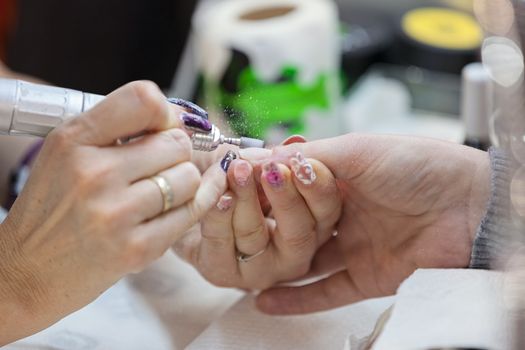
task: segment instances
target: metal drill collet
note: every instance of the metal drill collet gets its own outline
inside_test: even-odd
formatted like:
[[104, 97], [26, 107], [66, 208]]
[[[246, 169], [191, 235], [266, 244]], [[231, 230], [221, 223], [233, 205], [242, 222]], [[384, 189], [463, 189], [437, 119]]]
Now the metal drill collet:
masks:
[[199, 151], [211, 152], [218, 148], [222, 144], [229, 144], [237, 146], [241, 148], [264, 148], [265, 144], [262, 140], [244, 137], [237, 138], [225, 137], [217, 126], [213, 125], [212, 130], [208, 133], [196, 132], [192, 135], [192, 139], [193, 149]]

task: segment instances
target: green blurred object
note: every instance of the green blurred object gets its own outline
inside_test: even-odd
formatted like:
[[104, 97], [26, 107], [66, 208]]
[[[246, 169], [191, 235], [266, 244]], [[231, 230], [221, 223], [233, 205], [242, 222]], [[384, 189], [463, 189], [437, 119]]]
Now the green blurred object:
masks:
[[331, 88], [339, 78], [338, 72], [322, 72], [308, 85], [300, 81], [301, 73], [300, 68], [290, 65], [284, 65], [279, 76], [272, 80], [266, 80], [261, 78], [252, 66], [248, 57], [243, 53], [237, 50], [232, 50], [233, 54], [230, 62], [221, 81], [204, 81], [204, 88], [208, 101], [213, 101], [212, 105], [217, 106], [224, 115], [230, 127], [235, 133], [257, 138], [266, 138], [272, 130], [277, 129], [286, 135], [303, 134], [307, 132], [309, 127], [306, 117], [309, 111], [315, 110], [328, 115], [337, 100], [333, 98]]
[[271, 127], [277, 124], [285, 127], [290, 134], [299, 134], [305, 132], [305, 121], [303, 117], [308, 109], [315, 108], [322, 110], [329, 110], [331, 106], [326, 86], [328, 78], [325, 74], [320, 75], [314, 84], [306, 86], [298, 82], [299, 73], [297, 67], [287, 67], [283, 68], [281, 79], [276, 82], [265, 82], [260, 80], [254, 70], [250, 67], [243, 70], [238, 77], [238, 93], [230, 93], [221, 88], [219, 105], [228, 106], [233, 110], [236, 115], [231, 117], [231, 125], [235, 132], [252, 137], [263, 137]]

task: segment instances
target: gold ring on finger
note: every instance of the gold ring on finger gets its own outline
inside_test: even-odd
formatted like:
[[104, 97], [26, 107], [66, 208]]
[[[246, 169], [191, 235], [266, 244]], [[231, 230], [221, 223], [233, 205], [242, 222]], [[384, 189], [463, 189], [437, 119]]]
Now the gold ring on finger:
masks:
[[163, 206], [162, 213], [164, 213], [174, 208], [174, 202], [175, 198], [173, 190], [171, 186], [164, 176], [156, 175], [149, 178], [152, 181], [157, 185], [160, 190], [162, 197], [163, 202]]

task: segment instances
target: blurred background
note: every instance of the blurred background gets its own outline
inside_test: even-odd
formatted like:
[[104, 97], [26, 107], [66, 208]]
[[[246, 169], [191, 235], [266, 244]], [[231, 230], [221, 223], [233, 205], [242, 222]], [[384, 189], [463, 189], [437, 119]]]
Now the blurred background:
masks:
[[[155, 81], [167, 94], [194, 100], [209, 109], [215, 121], [234, 133], [266, 139], [275, 145], [291, 134], [302, 134], [311, 140], [351, 132], [393, 133], [433, 137], [467, 144], [483, 149], [499, 141], [497, 135], [498, 126], [496, 108], [496, 88], [516, 87], [523, 73], [523, 61], [517, 32], [515, 3], [510, 0], [303, 0], [220, 0], [186, 1], [163, 0], [139, 1], [100, 0], [70, 2], [63, 0], [32, 1], [28, 0], [1, 0], [0, 5], [0, 56], [12, 73], [40, 79], [57, 85], [104, 94], [131, 80], [146, 79]], [[482, 60], [482, 46], [488, 62], [499, 64], [498, 68], [473, 64]]]

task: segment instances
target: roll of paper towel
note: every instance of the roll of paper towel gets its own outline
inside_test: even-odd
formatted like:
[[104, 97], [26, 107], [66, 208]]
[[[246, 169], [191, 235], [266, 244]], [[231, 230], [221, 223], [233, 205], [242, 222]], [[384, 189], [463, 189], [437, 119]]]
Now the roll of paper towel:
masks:
[[339, 76], [340, 58], [340, 42], [337, 7], [333, 1], [327, 0], [226, 0], [203, 5], [197, 12], [194, 18], [197, 65], [203, 80], [203, 95], [208, 109], [224, 117], [233, 130], [240, 134], [272, 140], [284, 137], [288, 134], [302, 134], [312, 139], [336, 135], [339, 130], [337, 111], [340, 98]]

